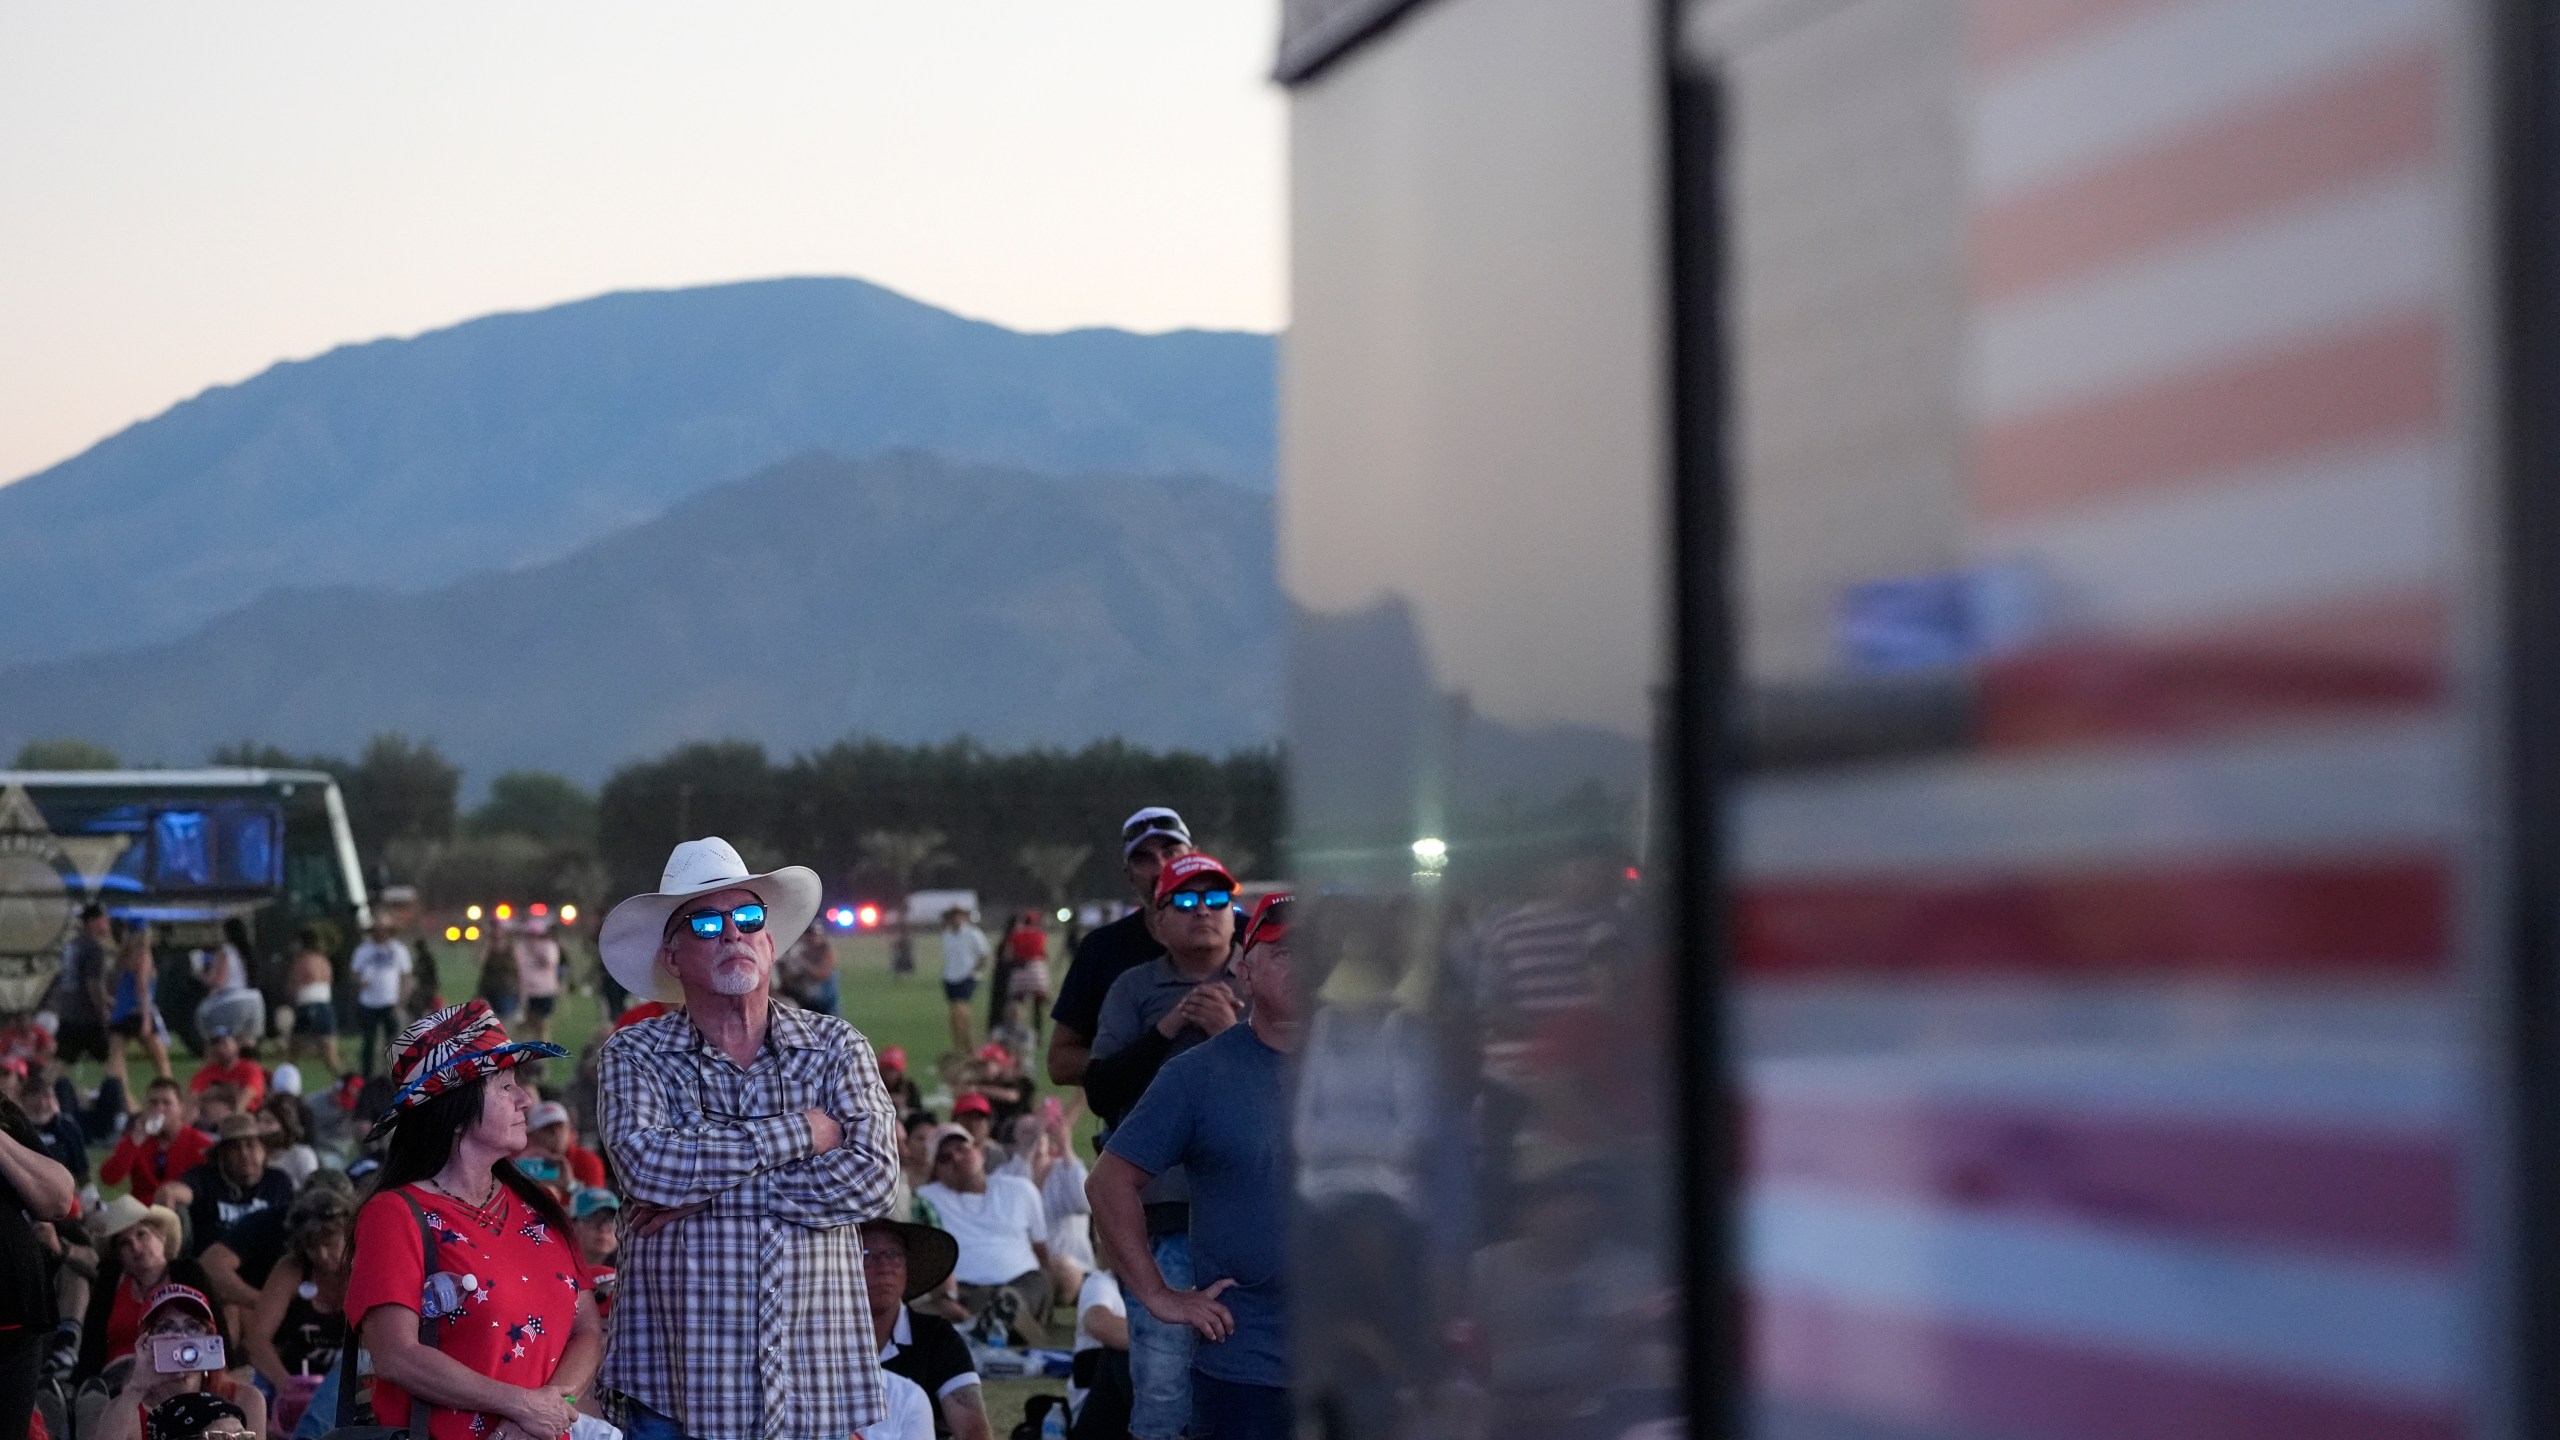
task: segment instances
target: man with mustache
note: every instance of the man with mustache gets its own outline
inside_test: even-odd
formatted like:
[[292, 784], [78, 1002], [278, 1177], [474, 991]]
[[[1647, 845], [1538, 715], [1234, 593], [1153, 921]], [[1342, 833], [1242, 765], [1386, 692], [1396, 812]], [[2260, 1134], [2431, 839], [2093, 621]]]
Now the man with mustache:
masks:
[[624, 1431], [635, 1440], [837, 1440], [885, 1418], [884, 1385], [866, 1306], [859, 1223], [886, 1213], [899, 1177], [900, 1128], [868, 1041], [843, 1019], [771, 1002], [776, 935], [800, 936], [820, 907], [820, 880], [804, 866], [753, 875], [727, 841], [712, 837], [677, 845], [656, 892], [625, 899], [607, 918], [598, 937], [602, 963], [632, 994], [683, 1006], [617, 1030], [602, 1049], [599, 1079], [600, 1129], [628, 1193], [612, 1329], [598, 1385], [625, 1399]]

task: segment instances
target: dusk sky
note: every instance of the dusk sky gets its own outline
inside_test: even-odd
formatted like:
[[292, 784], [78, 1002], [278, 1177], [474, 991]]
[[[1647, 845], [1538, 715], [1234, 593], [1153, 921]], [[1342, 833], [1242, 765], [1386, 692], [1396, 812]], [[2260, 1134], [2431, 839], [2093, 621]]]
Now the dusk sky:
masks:
[[1029, 330], [1091, 325], [1276, 329], [1284, 323], [1282, 100], [1266, 80], [1277, 7], [1269, 0], [752, 0], [710, 7], [690, 0], [360, 6], [285, 0], [245, 7], [109, 2], [0, 9], [0, 484], [45, 467], [196, 392], [329, 347], [612, 291], [808, 273], [859, 276], [966, 314]]

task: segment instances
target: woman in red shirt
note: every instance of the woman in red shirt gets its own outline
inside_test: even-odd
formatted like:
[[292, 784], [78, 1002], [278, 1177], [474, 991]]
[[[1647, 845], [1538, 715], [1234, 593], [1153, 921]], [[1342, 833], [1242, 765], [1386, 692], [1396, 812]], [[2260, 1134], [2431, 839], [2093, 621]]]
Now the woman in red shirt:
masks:
[[[392, 1068], [400, 1086], [373, 1134], [392, 1137], [375, 1190], [359, 1211], [344, 1313], [355, 1318], [375, 1369], [374, 1408], [381, 1424], [406, 1426], [413, 1397], [431, 1406], [429, 1433], [436, 1440], [548, 1440], [567, 1432], [602, 1359], [603, 1337], [574, 1230], [556, 1198], [517, 1170], [510, 1158], [523, 1150], [532, 1096], [511, 1071], [529, 1057], [566, 1055], [556, 1044], [510, 1042], [486, 1004], [477, 1000], [430, 1014], [403, 1033]], [[424, 1231], [434, 1236], [435, 1260], [428, 1265]]]

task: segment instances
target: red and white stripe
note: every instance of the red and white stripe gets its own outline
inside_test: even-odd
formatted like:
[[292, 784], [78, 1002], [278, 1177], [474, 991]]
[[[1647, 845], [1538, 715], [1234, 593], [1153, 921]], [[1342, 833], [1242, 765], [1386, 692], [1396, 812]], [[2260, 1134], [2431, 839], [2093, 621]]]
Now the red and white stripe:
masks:
[[1756, 1373], [1769, 1402], [1898, 1433], [2072, 1440], [2441, 1440], [2464, 1433], [2474, 1387], [2462, 1196], [2463, 1016], [2452, 1000], [2453, 851], [2472, 809], [2465, 732], [2449, 717], [2446, 581], [2462, 543], [2450, 377], [2463, 210], [2450, 149], [2447, 24], [2437, 0], [1971, 0], [1969, 344], [1965, 364], [1972, 553], [2040, 573], [2053, 600], [2045, 639], [1979, 668], [1980, 744], [1962, 755], [1759, 780], [1733, 810], [1748, 1076], [1746, 1241]]

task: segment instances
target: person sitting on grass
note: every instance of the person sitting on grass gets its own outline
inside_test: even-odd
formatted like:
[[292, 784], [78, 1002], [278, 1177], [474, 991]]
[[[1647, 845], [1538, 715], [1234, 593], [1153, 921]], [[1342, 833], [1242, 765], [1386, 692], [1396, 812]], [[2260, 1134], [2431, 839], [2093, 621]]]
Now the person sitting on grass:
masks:
[[[183, 1407], [171, 1405], [179, 1396], [200, 1396], [226, 1405], [237, 1414], [242, 1429], [255, 1438], [267, 1436], [267, 1406], [256, 1386], [188, 1359], [186, 1341], [205, 1342], [196, 1354], [209, 1362], [222, 1336], [212, 1304], [202, 1292], [182, 1284], [165, 1284], [151, 1293], [141, 1318], [137, 1350], [106, 1405], [77, 1430], [83, 1440], [147, 1440], [157, 1411], [170, 1406], [172, 1415], [213, 1408], [199, 1401]], [[229, 1346], [219, 1346], [227, 1360]]]
[[170, 1198], [180, 1204], [188, 1197], [180, 1177], [210, 1156], [214, 1138], [191, 1123], [195, 1107], [177, 1081], [167, 1076], [149, 1082], [141, 1110], [132, 1118], [113, 1152], [97, 1172], [103, 1185], [130, 1183], [132, 1197], [146, 1206], [158, 1200], [162, 1186], [178, 1186], [181, 1193]]
[[206, 1279], [200, 1264], [180, 1256], [183, 1234], [181, 1217], [166, 1206], [146, 1204], [123, 1195], [102, 1206], [90, 1217], [89, 1228], [104, 1258], [83, 1318], [80, 1353], [74, 1368], [75, 1379], [100, 1377], [110, 1365], [133, 1354], [152, 1295], [172, 1281], [202, 1293]]
[[529, 1119], [527, 1147], [518, 1158], [518, 1167], [554, 1190], [565, 1200], [580, 1190], [604, 1188], [607, 1177], [602, 1158], [575, 1143], [569, 1110], [560, 1102], [547, 1100], [534, 1105]]
[[883, 1372], [913, 1381], [935, 1403], [937, 1431], [958, 1440], [991, 1440], [991, 1426], [984, 1404], [981, 1382], [967, 1344], [951, 1321], [913, 1308], [912, 1303], [933, 1295], [951, 1273], [959, 1254], [958, 1244], [945, 1230], [880, 1218], [861, 1223], [864, 1282], [874, 1335], [880, 1337]]
[[[269, 1164], [263, 1128], [257, 1115], [237, 1114], [223, 1120], [212, 1156], [184, 1177], [190, 1196], [186, 1206], [194, 1254], [200, 1254], [241, 1220], [292, 1203], [294, 1184], [285, 1173]], [[220, 1296], [228, 1304], [254, 1303], [254, 1294]]]
[[1042, 1347], [1048, 1343], [1048, 1318], [1056, 1292], [1048, 1271], [1045, 1212], [1038, 1192], [1022, 1179], [988, 1174], [983, 1153], [969, 1130], [953, 1123], [934, 1133], [935, 1179], [918, 1193], [933, 1204], [944, 1228], [959, 1242], [959, 1298], [974, 1322], [987, 1323], [1005, 1343]]
[[349, 1278], [354, 1210], [352, 1196], [333, 1189], [316, 1189], [297, 1198], [286, 1215], [287, 1252], [268, 1275], [244, 1331], [249, 1360], [274, 1393], [277, 1429], [290, 1432], [337, 1360], [345, 1338], [344, 1299]]
[[215, 1084], [225, 1085], [234, 1090], [238, 1107], [253, 1110], [263, 1101], [268, 1088], [268, 1076], [255, 1060], [244, 1055], [240, 1038], [227, 1028], [217, 1027], [205, 1032], [206, 1062], [189, 1081], [189, 1089], [200, 1097]]
[[620, 1198], [607, 1188], [587, 1188], [576, 1193], [570, 1208], [581, 1256], [588, 1269], [591, 1288], [600, 1320], [609, 1320], [614, 1302], [619, 1241]]

